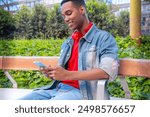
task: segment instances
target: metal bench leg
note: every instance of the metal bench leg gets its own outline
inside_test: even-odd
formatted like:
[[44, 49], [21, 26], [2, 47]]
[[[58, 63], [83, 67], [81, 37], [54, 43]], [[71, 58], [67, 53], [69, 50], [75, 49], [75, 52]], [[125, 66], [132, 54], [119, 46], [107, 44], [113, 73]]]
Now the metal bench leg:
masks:
[[130, 99], [131, 97], [131, 93], [127, 83], [125, 79], [125, 77], [121, 76], [120, 78], [121, 84], [125, 93], [125, 98]]
[[109, 96], [108, 92], [106, 88], [107, 80], [99, 80], [97, 84], [97, 89], [96, 100], [109, 100], [110, 99]]
[[17, 88], [17, 83], [9, 73], [7, 70], [4, 70], [4, 72], [7, 77], [11, 82], [13, 84], [13, 88]]

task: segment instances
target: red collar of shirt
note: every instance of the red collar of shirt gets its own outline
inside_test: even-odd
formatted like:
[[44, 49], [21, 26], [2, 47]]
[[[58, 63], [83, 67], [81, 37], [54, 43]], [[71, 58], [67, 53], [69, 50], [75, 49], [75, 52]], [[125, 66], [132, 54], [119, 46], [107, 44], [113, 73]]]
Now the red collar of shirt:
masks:
[[72, 34], [72, 39], [77, 40], [78, 40], [86, 34], [92, 26], [93, 24], [91, 21], [88, 26], [84, 29], [84, 34], [80, 33], [82, 32], [76, 31]]

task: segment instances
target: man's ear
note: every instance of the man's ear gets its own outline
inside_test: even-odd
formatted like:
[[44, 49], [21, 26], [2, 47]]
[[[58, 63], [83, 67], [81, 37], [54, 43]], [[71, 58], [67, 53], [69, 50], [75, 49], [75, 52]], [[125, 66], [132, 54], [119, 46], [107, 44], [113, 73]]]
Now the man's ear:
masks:
[[82, 14], [85, 14], [86, 10], [84, 6], [80, 6], [80, 9], [79, 9]]

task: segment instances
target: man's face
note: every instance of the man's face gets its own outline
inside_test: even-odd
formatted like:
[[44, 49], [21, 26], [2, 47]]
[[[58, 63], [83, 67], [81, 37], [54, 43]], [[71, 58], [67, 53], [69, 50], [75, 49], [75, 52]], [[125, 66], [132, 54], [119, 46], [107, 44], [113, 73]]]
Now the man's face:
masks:
[[62, 5], [62, 7], [61, 12], [65, 22], [71, 30], [76, 30], [77, 28], [77, 30], [81, 28], [82, 27], [83, 19], [84, 21], [83, 17], [84, 11], [83, 6], [78, 6], [73, 3], [70, 1], [65, 3]]

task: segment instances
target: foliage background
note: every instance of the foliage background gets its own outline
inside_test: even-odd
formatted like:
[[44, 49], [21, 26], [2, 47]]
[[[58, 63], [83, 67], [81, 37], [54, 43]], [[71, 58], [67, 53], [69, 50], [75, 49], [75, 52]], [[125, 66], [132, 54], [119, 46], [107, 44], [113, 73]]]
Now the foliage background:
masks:
[[[3, 20], [3, 21], [5, 23], [1, 23], [1, 20], [0, 21], [1, 24], [5, 24], [6, 25], [0, 25], [0, 29], [4, 30], [0, 36], [2, 38], [7, 39], [7, 38], [11, 39], [15, 38], [16, 39], [22, 38], [23, 39], [33, 39], [31, 38], [45, 39], [53, 37], [56, 38], [62, 38], [67, 37], [71, 34], [70, 33], [67, 27], [64, 23], [63, 19], [60, 12], [60, 7], [59, 5], [55, 5], [55, 6], [51, 8], [47, 8], [47, 7], [41, 4], [38, 4], [34, 6], [36, 7], [30, 8], [26, 6], [22, 6], [21, 9], [14, 14], [11, 14], [1, 9], [0, 10], [0, 19], [4, 19]], [[88, 0], [87, 5], [87, 10], [89, 19], [96, 24], [98, 28], [106, 30], [110, 32], [115, 36], [117, 35], [122, 36], [127, 36], [129, 31], [129, 17], [128, 19], [129, 14], [127, 11], [123, 11], [117, 16], [114, 15], [111, 10], [111, 6], [107, 5], [104, 3], [97, 0]]]
[[[59, 56], [61, 44], [63, 43], [64, 39], [58, 39], [54, 40], [52, 37], [51, 39], [45, 40], [38, 39], [26, 40], [22, 39], [18, 40], [10, 40], [8, 41], [4, 40], [0, 40], [0, 56], [4, 55], [9, 56]], [[142, 44], [140, 47], [135, 44], [136, 42], [135, 40], [131, 40], [129, 36], [124, 38], [122, 37], [116, 37], [116, 39], [119, 49], [119, 58], [127, 58], [125, 57], [132, 58], [139, 58], [150, 59], [150, 47], [149, 45], [150, 41], [150, 37], [146, 36], [142, 37]], [[43, 76], [40, 72], [34, 71], [11, 71], [12, 76], [14, 77], [18, 84], [19, 88], [34, 88], [50, 84], [52, 80], [49, 80]], [[131, 77], [127, 77], [126, 79], [129, 85], [129, 87], [132, 93], [131, 92], [132, 99], [150, 99], [150, 79]], [[108, 89], [111, 95], [117, 97], [124, 97], [124, 92], [120, 84], [120, 80], [118, 77], [114, 82], [110, 82], [108, 86]], [[11, 83], [8, 80], [4, 75], [2, 71], [0, 73], [0, 87], [12, 87]]]
[[[4, 56], [2, 55], [9, 56], [59, 56], [59, 54], [62, 42], [64, 41], [60, 39], [55, 40], [52, 38], [49, 40], [42, 40], [38, 39], [26, 40], [22, 39], [18, 40], [8, 40], [10, 41], [4, 40], [0, 40], [0, 56]], [[45, 85], [47, 85], [51, 83], [51, 80], [48, 79], [43, 76], [40, 72], [34, 71], [15, 71], [11, 70], [10, 73], [15, 79], [17, 81], [19, 89], [20, 88], [34, 88], [39, 87]], [[8, 79], [6, 77], [2, 71], [0, 71], [0, 87], [6, 87], [4, 88], [11, 87], [12, 87], [12, 85]]]
[[[116, 37], [117, 44], [119, 48], [119, 58], [129, 58], [146, 59], [150, 59], [150, 45], [149, 47], [150, 41], [150, 36], [144, 36], [140, 38], [142, 38], [142, 42], [141, 46], [137, 45], [137, 41], [132, 39], [128, 36], [124, 38], [120, 37]], [[134, 77], [126, 77], [126, 80], [128, 84], [129, 88], [131, 92], [131, 95], [132, 99], [150, 99], [150, 79], [146, 78], [138, 77], [140, 78]], [[108, 86], [108, 89], [111, 95], [115, 97], [124, 97], [125, 95], [124, 91], [123, 90], [121, 85], [120, 84], [120, 79], [118, 78], [114, 81], [116, 82], [110, 82]]]
[[14, 19], [12, 15], [8, 12], [0, 8], [0, 37], [3, 38], [8, 38], [13, 36], [13, 33], [15, 29], [14, 23]]
[[[4, 10], [0, 8], [0, 56], [59, 56], [60, 49], [61, 45], [64, 40], [64, 38], [69, 37], [70, 33], [61, 16], [59, 6], [57, 5], [50, 9], [43, 5], [36, 5], [35, 7], [31, 8], [24, 6], [15, 14], [11, 14]], [[106, 5], [105, 3], [99, 2], [96, 0], [88, 0], [87, 5], [87, 9], [88, 15], [91, 21], [95, 23], [98, 28], [106, 30], [112, 33], [116, 38], [117, 43], [119, 48], [119, 58], [127, 58], [125, 57], [144, 59], [150, 59], [150, 36], [142, 36], [142, 42], [141, 46], [137, 46], [136, 41], [131, 39], [128, 35], [129, 33], [129, 12], [125, 11], [121, 12], [119, 16], [115, 16], [112, 12], [111, 6]], [[18, 83], [19, 88], [34, 88], [50, 84], [52, 81], [44, 77], [40, 72], [34, 71], [10, 71], [12, 75]], [[129, 85], [131, 92], [132, 99], [150, 99], [150, 80], [144, 78], [128, 77], [126, 79]], [[113, 82], [109, 82], [108, 87], [109, 92], [112, 96], [119, 97], [124, 97], [124, 93], [122, 88], [120, 84], [120, 79], [118, 78]], [[0, 87], [12, 87], [12, 85], [6, 77], [2, 71], [0, 71]]]

